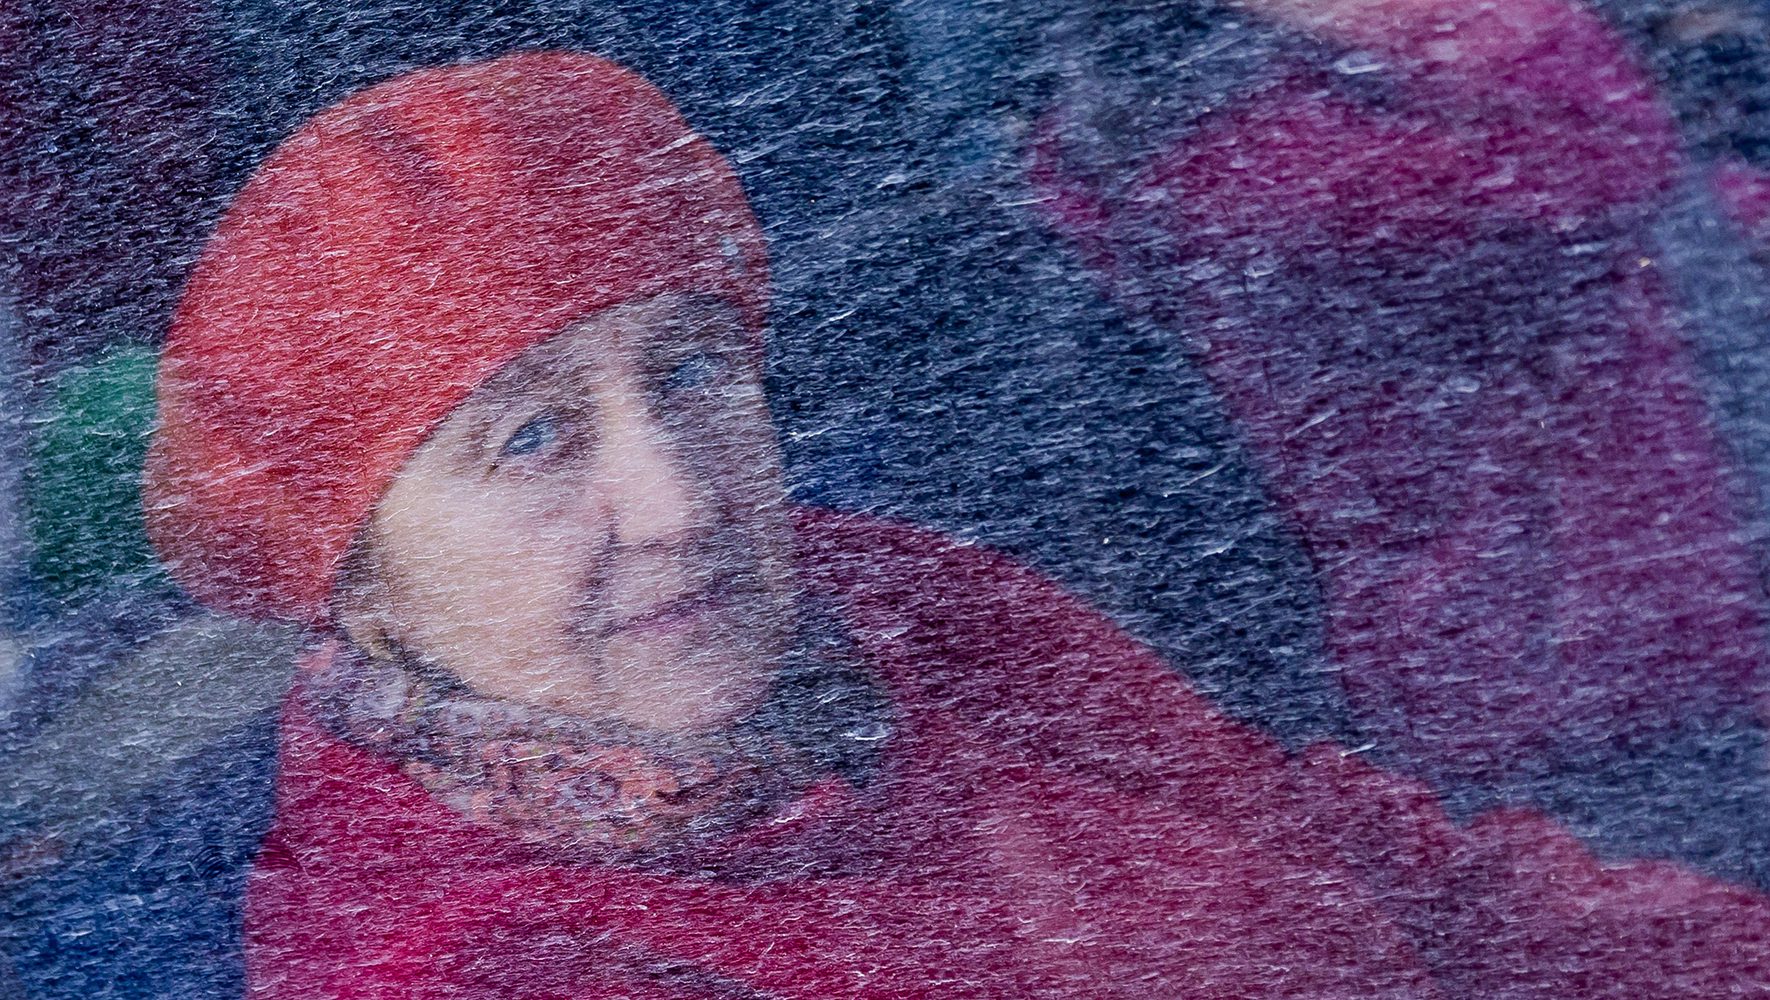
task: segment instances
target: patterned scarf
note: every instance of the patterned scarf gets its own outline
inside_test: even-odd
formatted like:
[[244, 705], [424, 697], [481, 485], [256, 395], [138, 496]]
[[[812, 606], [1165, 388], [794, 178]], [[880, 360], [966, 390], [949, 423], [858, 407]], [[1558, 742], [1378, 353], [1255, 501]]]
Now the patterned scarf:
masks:
[[452, 675], [409, 655], [377, 660], [342, 642], [324, 669], [303, 679], [301, 696], [316, 720], [341, 739], [394, 762], [438, 800], [478, 825], [498, 829], [523, 841], [599, 860], [641, 865], [662, 862], [708, 845], [791, 802], [818, 781], [836, 776], [863, 787], [890, 729], [885, 693], [859, 666], [838, 629], [820, 629], [816, 638], [781, 667], [763, 704], [749, 715], [714, 733], [671, 734], [610, 720], [588, 719], [476, 693]]

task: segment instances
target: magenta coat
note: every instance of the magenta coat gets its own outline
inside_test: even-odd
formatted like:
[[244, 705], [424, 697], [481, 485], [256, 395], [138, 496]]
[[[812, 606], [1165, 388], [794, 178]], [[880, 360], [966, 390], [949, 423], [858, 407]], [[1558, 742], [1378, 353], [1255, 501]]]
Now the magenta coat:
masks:
[[1665, 864], [1601, 864], [1554, 824], [1526, 812], [1488, 815], [1466, 829], [1451, 824], [1426, 791], [1371, 769], [1353, 752], [1323, 746], [1294, 759], [1205, 704], [1174, 669], [1047, 580], [997, 554], [912, 528], [809, 509], [798, 517], [805, 585], [838, 608], [864, 662], [886, 682], [895, 708], [876, 779], [860, 790], [833, 780], [685, 868], [648, 871], [566, 860], [471, 824], [441, 806], [396, 767], [323, 733], [292, 703], [284, 723], [277, 819], [251, 879], [246, 919], [251, 996], [308, 1000], [433, 997], [562, 1000], [626, 997], [926, 998], [1278, 998], [1718, 997], [1770, 983], [1770, 910], [1759, 896]]

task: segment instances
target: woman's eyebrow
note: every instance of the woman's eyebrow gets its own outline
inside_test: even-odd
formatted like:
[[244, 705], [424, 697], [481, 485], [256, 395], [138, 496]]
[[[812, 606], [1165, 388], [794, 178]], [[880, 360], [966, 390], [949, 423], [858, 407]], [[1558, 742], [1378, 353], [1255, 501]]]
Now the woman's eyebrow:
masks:
[[529, 401], [524, 398], [518, 398], [502, 401], [497, 405], [471, 404], [461, 414], [462, 422], [457, 425], [457, 439], [464, 447], [450, 448], [452, 464], [460, 471], [473, 471], [488, 454], [490, 447], [489, 437], [492, 431], [510, 412]]
[[653, 359], [667, 357], [682, 345], [687, 344], [702, 347], [724, 348], [742, 343], [746, 336], [743, 328], [722, 313], [703, 316], [677, 316], [657, 325], [645, 348], [645, 356]]

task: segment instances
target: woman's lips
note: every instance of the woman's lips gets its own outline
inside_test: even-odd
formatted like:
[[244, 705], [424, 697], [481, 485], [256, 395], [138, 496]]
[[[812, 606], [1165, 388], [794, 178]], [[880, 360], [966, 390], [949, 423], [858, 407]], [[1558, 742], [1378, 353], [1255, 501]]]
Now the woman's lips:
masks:
[[700, 591], [664, 602], [637, 614], [626, 616], [610, 624], [604, 631], [604, 638], [612, 638], [619, 635], [644, 634], [666, 634], [676, 632], [704, 618], [715, 610], [719, 603], [711, 591]]
[[769, 592], [759, 574], [747, 570], [726, 573], [694, 581], [686, 590], [650, 603], [632, 602], [641, 606], [635, 611], [613, 605], [607, 599], [610, 588], [602, 586], [585, 595], [581, 615], [573, 629], [575, 633], [594, 642], [607, 642], [624, 635], [673, 633], [705, 623], [719, 616], [749, 617], [752, 608], [758, 611], [769, 601]]

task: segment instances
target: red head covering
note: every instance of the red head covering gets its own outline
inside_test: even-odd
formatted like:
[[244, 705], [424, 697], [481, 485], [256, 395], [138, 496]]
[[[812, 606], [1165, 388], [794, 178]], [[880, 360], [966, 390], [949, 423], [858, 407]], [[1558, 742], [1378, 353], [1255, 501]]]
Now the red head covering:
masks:
[[200, 601], [235, 611], [319, 623], [345, 549], [410, 454], [442, 419], [501, 366], [578, 318], [644, 296], [689, 288], [726, 299], [761, 333], [767, 283], [760, 230], [727, 163], [649, 82], [602, 59], [566, 53], [534, 53], [411, 73], [358, 94], [314, 118], [275, 152], [236, 198], [194, 270], [174, 318], [160, 371], [158, 428], [147, 466], [144, 495], [151, 540], [180, 583]]

